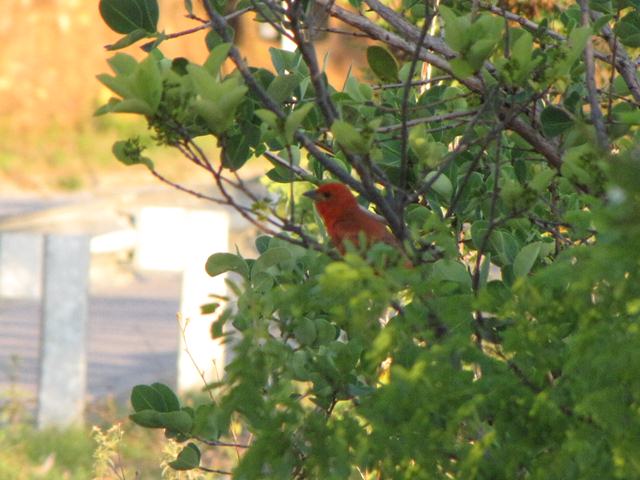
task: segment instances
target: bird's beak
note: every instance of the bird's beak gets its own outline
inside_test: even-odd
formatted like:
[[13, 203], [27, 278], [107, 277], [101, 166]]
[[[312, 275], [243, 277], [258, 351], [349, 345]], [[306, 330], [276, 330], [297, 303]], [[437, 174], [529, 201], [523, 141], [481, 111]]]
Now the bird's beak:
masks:
[[315, 201], [319, 200], [320, 199], [319, 194], [316, 189], [313, 190], [310, 190], [306, 192], [303, 193], [303, 195]]

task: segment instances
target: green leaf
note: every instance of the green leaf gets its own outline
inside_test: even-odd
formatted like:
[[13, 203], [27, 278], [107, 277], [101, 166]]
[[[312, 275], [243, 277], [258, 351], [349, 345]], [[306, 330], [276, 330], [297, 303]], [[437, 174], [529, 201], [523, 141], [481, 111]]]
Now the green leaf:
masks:
[[448, 152], [447, 146], [439, 142], [435, 142], [431, 136], [427, 133], [425, 124], [421, 123], [411, 128], [409, 134], [409, 144], [411, 149], [422, 163], [430, 169], [434, 169], [440, 164]]
[[209, 303], [201, 305], [200, 308], [201, 315], [207, 315], [215, 313], [216, 310], [220, 307], [220, 303], [218, 303], [212, 302], [214, 303]]
[[261, 254], [265, 252], [268, 248], [271, 241], [272, 237], [271, 237], [267, 235], [261, 235], [256, 238], [255, 243], [256, 250]]
[[113, 51], [125, 48], [135, 43], [144, 38], [152, 38], [153, 36], [148, 32], [142, 29], [135, 29], [114, 43], [106, 46], [106, 50]]
[[640, 13], [637, 11], [631, 11], [620, 20], [616, 25], [614, 29], [620, 40], [625, 46], [635, 48], [640, 47]]
[[269, 51], [273, 65], [278, 75], [284, 75], [286, 71], [293, 72], [297, 71], [301, 58], [299, 53], [271, 47]]
[[305, 317], [300, 319], [293, 332], [296, 338], [300, 344], [304, 346], [308, 346], [313, 344], [317, 337], [317, 333], [315, 323], [311, 320]]
[[205, 267], [207, 274], [213, 277], [229, 271], [233, 271], [248, 279], [249, 275], [249, 269], [245, 260], [241, 257], [237, 255], [229, 253], [215, 253], [208, 258]]
[[358, 131], [356, 128], [347, 122], [340, 120], [335, 120], [331, 127], [331, 131], [338, 144], [349, 153], [362, 154], [367, 154], [371, 146]]
[[574, 28], [569, 35], [567, 46], [568, 49], [566, 57], [563, 63], [561, 64], [560, 73], [563, 74], [568, 70], [583, 53], [586, 43], [592, 34], [592, 29], [588, 26]]
[[595, 35], [599, 34], [603, 27], [608, 24], [611, 20], [615, 18], [615, 16], [611, 14], [607, 15], [603, 15], [594, 22], [592, 26], [592, 30]]
[[108, 63], [116, 75], [128, 75], [132, 74], [137, 69], [138, 63], [135, 58], [130, 55], [123, 53], [117, 53], [107, 60]]
[[169, 466], [175, 470], [179, 470], [181, 471], [194, 469], [199, 467], [201, 455], [200, 451], [196, 445], [192, 443], [188, 443], [186, 447], [184, 447], [178, 455], [175, 461], [169, 462]]
[[465, 55], [465, 59], [469, 62], [474, 71], [478, 71], [482, 66], [485, 60], [490, 56], [497, 44], [498, 39], [490, 38], [478, 40], [472, 43], [471, 47]]
[[524, 277], [529, 273], [540, 253], [541, 246], [540, 242], [534, 242], [522, 248], [515, 258], [513, 264], [513, 272], [516, 277]]
[[168, 412], [168, 407], [163, 397], [162, 393], [157, 390], [153, 387], [148, 385], [137, 385], [133, 387], [130, 400], [135, 412], [138, 412], [144, 410], [153, 410], [159, 412]]
[[457, 77], [462, 78], [466, 78], [474, 74], [476, 69], [464, 58], [455, 58], [450, 61], [450, 65], [453, 72]]
[[192, 0], [184, 0], [184, 7], [187, 12], [188, 15], [193, 15], [193, 5]]
[[145, 102], [149, 107], [152, 114], [156, 113], [160, 103], [162, 95], [162, 78], [158, 64], [155, 58], [151, 54], [139, 64], [137, 69], [132, 78], [132, 86], [135, 96]]
[[453, 260], [441, 259], [433, 264], [433, 278], [439, 280], [455, 282], [470, 288], [471, 286], [471, 278], [466, 266], [459, 262]]
[[190, 432], [193, 425], [193, 420], [190, 414], [183, 410], [178, 411], [162, 412], [157, 414], [157, 418], [162, 427], [168, 429], [168, 430], [185, 434]]
[[[143, 148], [137, 139], [131, 139], [124, 141], [119, 141], [115, 142], [112, 148], [112, 151], [117, 160], [128, 166], [141, 164], [146, 166], [150, 169], [154, 168], [153, 163], [150, 159], [142, 155]], [[120, 105], [125, 102], [119, 102]]]
[[488, 231], [489, 222], [485, 220], [476, 220], [471, 226], [471, 231], [470, 231], [473, 244], [476, 249], [481, 249], [488, 240], [484, 240], [487, 235]]
[[296, 131], [309, 112], [313, 109], [314, 105], [313, 103], [306, 103], [288, 115], [285, 121], [285, 138], [288, 143], [292, 143], [294, 135]]
[[278, 125], [278, 116], [273, 112], [269, 110], [263, 109], [254, 110], [254, 114], [261, 120], [270, 128], [277, 131]]
[[549, 106], [543, 110], [540, 117], [544, 134], [548, 137], [552, 138], [561, 134], [573, 126], [574, 122], [570, 115], [564, 110], [554, 106]]
[[467, 16], [459, 16], [451, 9], [444, 5], [440, 5], [439, 11], [445, 24], [445, 42], [454, 50], [461, 53], [467, 48], [470, 42], [469, 36], [469, 32], [471, 24]]
[[528, 184], [530, 188], [539, 193], [541, 193], [547, 189], [551, 183], [557, 172], [548, 168], [546, 168], [538, 172], [537, 172]]
[[196, 409], [193, 422], [192, 433], [193, 436], [207, 439], [214, 439], [218, 437], [219, 431], [216, 419], [216, 406], [212, 404], [204, 404], [198, 406]]
[[150, 385], [161, 395], [168, 411], [176, 411], [180, 409], [180, 403], [178, 398], [171, 388], [164, 384], [160, 383], [154, 383]]
[[338, 334], [337, 328], [330, 322], [321, 318], [316, 320], [315, 325], [317, 333], [317, 341], [320, 345], [328, 343], [336, 339]]
[[526, 63], [530, 61], [533, 48], [533, 36], [528, 32], [524, 30], [520, 30], [520, 34], [513, 44], [511, 48], [511, 56], [516, 59], [524, 65]]
[[265, 271], [273, 267], [293, 259], [290, 249], [283, 247], [273, 247], [275, 248], [270, 248], [257, 259], [251, 270], [252, 279], [256, 275]]
[[505, 231], [496, 231], [495, 235], [491, 235], [489, 241], [489, 248], [495, 255], [495, 263], [502, 266], [511, 265], [519, 250], [519, 244], [513, 235]]
[[111, 76], [106, 74], [99, 74], [96, 78], [108, 88], [119, 96], [124, 98], [133, 96], [133, 92], [131, 88], [130, 83], [127, 78], [120, 75], [116, 77]]
[[221, 67], [227, 57], [232, 45], [231, 43], [223, 43], [216, 46], [211, 49], [208, 57], [203, 66], [211, 75], [217, 76], [219, 73]]
[[300, 84], [301, 78], [298, 74], [284, 74], [276, 77], [270, 84], [267, 90], [268, 95], [277, 103], [280, 104], [288, 100], [290, 100], [296, 87]]
[[[113, 104], [110, 111], [116, 113], [128, 113], [139, 114], [147, 116], [153, 115], [153, 112], [149, 106], [146, 102], [140, 99], [134, 98], [128, 98], [130, 99], [125, 99]], [[128, 163], [128, 165], [143, 163], [137, 161], [133, 163]]]
[[441, 173], [439, 175], [437, 171], [432, 171], [427, 174], [425, 178], [425, 183], [429, 183], [433, 178], [437, 176], [437, 177], [431, 186], [431, 189], [446, 199], [450, 199], [453, 192], [453, 186], [450, 180], [445, 174]]
[[370, 68], [377, 77], [384, 82], [398, 82], [398, 65], [396, 60], [390, 52], [385, 48], [381, 46], [371, 46], [367, 48], [367, 60]]
[[162, 424], [159, 418], [160, 412], [155, 410], [147, 409], [145, 410], [141, 410], [133, 414], [129, 415], [129, 419], [138, 425], [147, 428], [163, 428]]
[[[226, 41], [216, 30], [210, 29], [205, 38], [205, 45], [209, 51], [221, 44], [226, 43]], [[226, 38], [227, 40], [232, 42], [235, 37], [235, 30], [229, 25], [225, 28]]]
[[296, 180], [296, 176], [293, 171], [285, 167], [278, 166], [266, 172], [267, 177], [274, 182], [279, 183], [290, 183]]
[[223, 166], [233, 171], [235, 171], [242, 167], [252, 155], [249, 143], [250, 138], [246, 131], [239, 134], [224, 139], [222, 152], [221, 154]]
[[236, 110], [244, 100], [247, 90], [246, 86], [238, 84], [238, 80], [234, 77], [228, 78], [219, 84], [204, 68], [193, 65], [188, 65], [187, 70], [194, 81], [194, 85], [200, 96], [192, 104], [196, 112], [204, 119], [212, 133], [219, 136], [233, 126]]
[[124, 34], [128, 34], [138, 29], [148, 32], [156, 32], [159, 15], [159, 11], [157, 0], [100, 0], [99, 9], [101, 15], [105, 23], [113, 30], [118, 33]]
[[640, 125], [640, 111], [634, 109], [631, 111], [620, 111], [616, 113], [615, 117], [617, 121], [624, 124], [635, 125]]

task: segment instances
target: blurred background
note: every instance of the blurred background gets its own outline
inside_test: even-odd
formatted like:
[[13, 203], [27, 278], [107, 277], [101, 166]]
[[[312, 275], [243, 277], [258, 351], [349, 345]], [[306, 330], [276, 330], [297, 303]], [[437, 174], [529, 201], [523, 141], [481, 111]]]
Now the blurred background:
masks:
[[[110, 116], [96, 118], [92, 116], [96, 108], [108, 100], [111, 94], [94, 79], [97, 74], [109, 71], [106, 60], [110, 54], [103, 47], [120, 37], [108, 29], [100, 18], [96, 0], [2, 0], [3, 13], [0, 23], [0, 136], [0, 173], [4, 192], [31, 190], [45, 192], [90, 189], [107, 190], [115, 186], [135, 185], [150, 180], [145, 171], [130, 170], [124, 175], [113, 159], [110, 149], [114, 139], [130, 134], [143, 133], [144, 125], [137, 120]], [[279, 38], [246, 15], [236, 21], [236, 38], [251, 65], [270, 67], [268, 47], [281, 47]], [[350, 65], [362, 59], [363, 49], [347, 37], [335, 39], [328, 37], [320, 42], [319, 57], [331, 50], [330, 76], [334, 84], [340, 85]], [[161, 49], [167, 57], [185, 56], [195, 62], [202, 62], [208, 53], [203, 43], [206, 30], [163, 43]], [[198, 23], [186, 18], [182, 0], [160, 0], [159, 28], [169, 33], [193, 27]], [[144, 53], [134, 45], [126, 52], [141, 57]], [[192, 173], [176, 166], [179, 162], [175, 160], [173, 174]]]

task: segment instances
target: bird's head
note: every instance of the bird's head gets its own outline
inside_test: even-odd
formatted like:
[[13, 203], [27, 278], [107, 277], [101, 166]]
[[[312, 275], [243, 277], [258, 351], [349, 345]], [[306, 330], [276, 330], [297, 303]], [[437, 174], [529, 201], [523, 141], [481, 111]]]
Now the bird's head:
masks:
[[353, 208], [359, 208], [356, 199], [347, 186], [341, 183], [335, 182], [324, 184], [313, 190], [305, 192], [304, 195], [310, 198], [314, 201], [319, 213], [326, 219], [327, 215], [334, 216], [339, 216], [340, 212], [343, 212]]
[[334, 204], [344, 207], [358, 204], [354, 196], [346, 185], [336, 182], [331, 183], [323, 184], [316, 189], [305, 192], [304, 195], [312, 199], [317, 206]]

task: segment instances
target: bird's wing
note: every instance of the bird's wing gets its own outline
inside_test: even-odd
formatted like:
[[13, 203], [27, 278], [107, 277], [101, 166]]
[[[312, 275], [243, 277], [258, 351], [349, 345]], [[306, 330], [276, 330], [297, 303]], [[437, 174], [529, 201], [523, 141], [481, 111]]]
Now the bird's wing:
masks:
[[360, 232], [364, 232], [366, 238], [369, 243], [382, 242], [394, 245], [399, 245], [396, 239], [387, 228], [387, 224], [383, 218], [364, 209], [359, 209], [355, 214], [348, 217], [344, 216], [336, 221], [333, 225], [333, 234], [334, 240], [341, 243], [347, 240], [357, 245], [359, 241]]
[[374, 213], [360, 205], [359, 206], [360, 211], [370, 218], [387, 226], [388, 224], [385, 218], [382, 216]]

